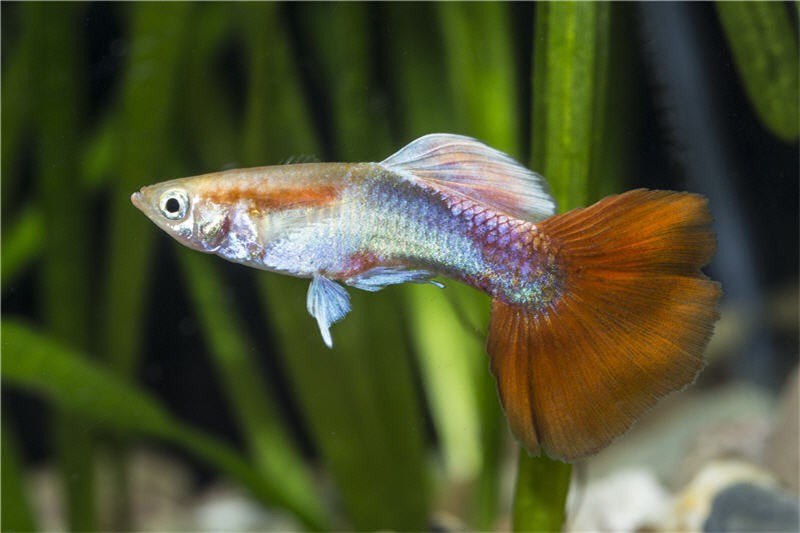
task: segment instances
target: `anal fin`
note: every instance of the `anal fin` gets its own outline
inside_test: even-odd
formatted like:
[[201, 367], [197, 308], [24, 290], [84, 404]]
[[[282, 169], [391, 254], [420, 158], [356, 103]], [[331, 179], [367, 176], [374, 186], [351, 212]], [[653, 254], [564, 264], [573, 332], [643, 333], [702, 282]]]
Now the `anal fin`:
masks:
[[320, 275], [315, 274], [309, 287], [307, 295], [307, 310], [317, 321], [323, 340], [328, 347], [332, 349], [332, 340], [329, 329], [332, 324], [342, 319], [351, 309], [348, 293], [345, 288], [335, 282]]

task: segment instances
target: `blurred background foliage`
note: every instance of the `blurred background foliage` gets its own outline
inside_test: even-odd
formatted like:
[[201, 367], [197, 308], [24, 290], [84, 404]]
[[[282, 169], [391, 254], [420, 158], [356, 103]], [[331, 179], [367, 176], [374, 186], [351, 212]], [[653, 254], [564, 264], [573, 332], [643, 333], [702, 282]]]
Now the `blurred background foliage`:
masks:
[[[795, 362], [797, 328], [772, 319], [776, 295], [796, 295], [798, 260], [798, 72], [797, 9], [781, 3], [723, 3], [719, 5], [567, 3], [518, 4], [2, 3], [2, 530], [197, 528], [185, 515], [157, 522], [137, 505], [135, 456], [143, 449], [156, 449], [190, 471], [187, 494], [195, 497], [222, 481], [246, 491], [275, 528], [424, 530], [436, 527], [547, 529], [560, 527], [570, 472], [566, 465], [519, 456], [516, 490], [512, 492], [516, 454], [499, 407], [483, 347], [489, 299], [452, 282], [443, 293], [426, 286], [393, 287], [376, 295], [352, 291], [353, 313], [334, 329], [335, 349], [325, 349], [303, 304], [307, 282], [250, 270], [181, 248], [151, 225], [128, 201], [134, 189], [169, 178], [310, 157], [322, 160], [378, 161], [421, 134], [439, 131], [469, 134], [509, 153], [546, 175], [562, 211], [635, 186], [688, 189], [709, 195], [721, 246], [709, 273], [726, 287], [721, 334], [700, 387], [745, 380], [775, 395]], [[55, 496], [46, 498], [30, 473], [50, 465]]]

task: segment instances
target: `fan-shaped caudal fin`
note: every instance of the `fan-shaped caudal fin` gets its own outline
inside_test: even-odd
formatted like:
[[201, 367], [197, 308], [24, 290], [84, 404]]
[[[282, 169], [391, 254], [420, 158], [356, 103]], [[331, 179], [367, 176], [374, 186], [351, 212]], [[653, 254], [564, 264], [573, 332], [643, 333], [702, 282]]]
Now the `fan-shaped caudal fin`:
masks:
[[720, 285], [707, 279], [699, 269], [709, 261], [715, 247], [706, 200], [695, 194], [637, 190], [604, 199], [593, 206], [552, 217], [537, 225], [541, 232], [549, 236], [557, 249], [564, 282], [563, 289], [544, 311], [493, 301], [488, 343], [492, 369], [511, 428], [526, 450], [565, 460], [576, 460], [600, 450], [628, 428], [663, 396], [692, 382], [705, 363], [702, 356], [717, 317]]

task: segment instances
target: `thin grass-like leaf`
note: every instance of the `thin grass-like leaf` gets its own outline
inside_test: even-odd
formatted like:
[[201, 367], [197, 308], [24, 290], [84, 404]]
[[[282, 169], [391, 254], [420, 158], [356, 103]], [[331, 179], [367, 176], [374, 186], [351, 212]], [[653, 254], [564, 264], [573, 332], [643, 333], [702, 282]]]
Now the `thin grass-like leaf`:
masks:
[[[470, 481], [478, 476], [482, 465], [480, 412], [477, 386], [478, 372], [485, 371], [482, 343], [464, 333], [464, 326], [458, 319], [445, 296], [429, 286], [408, 286], [402, 288], [412, 337], [433, 422], [440, 439], [440, 449], [447, 477], [456, 482]], [[441, 36], [434, 32], [419, 32], [420, 21], [435, 20], [437, 6], [429, 4], [407, 5], [389, 4], [387, 8], [393, 28], [393, 37], [388, 44], [393, 66], [391, 72], [396, 78], [402, 105], [399, 113], [408, 131], [404, 132], [404, 142], [425, 134], [453, 129], [454, 115], [448, 77], [442, 56], [443, 46]], [[447, 291], [471, 291], [457, 284], [448, 284]]]
[[[457, 114], [464, 123], [464, 132], [474, 136], [493, 146], [518, 157], [522, 147], [519, 139], [520, 123], [516, 90], [518, 77], [514, 67], [511, 34], [511, 14], [507, 5], [496, 3], [443, 3], [437, 5], [445, 44], [448, 77]], [[481, 470], [473, 503], [471, 520], [476, 528], [485, 529], [492, 527], [496, 518], [500, 489], [499, 480], [502, 444], [506, 434], [494, 380], [490, 373], [484, 347], [481, 345], [474, 350], [478, 367], [474, 385], [479, 408], [482, 453]], [[461, 301], [465, 311], [477, 317], [476, 322], [483, 329], [488, 320], [488, 303], [486, 297], [462, 286], [455, 286], [455, 296]], [[464, 335], [463, 329], [452, 333]]]
[[194, 305], [198, 312], [204, 334], [210, 346], [217, 369], [248, 446], [249, 452], [260, 475], [266, 478], [282, 480], [278, 486], [282, 502], [308, 524], [320, 529], [325, 529], [322, 507], [313, 481], [296, 450], [275, 407], [276, 401], [269, 394], [247, 347], [247, 336], [241, 327], [237, 312], [231, 301], [224, 297], [223, 291], [211, 262], [217, 258], [202, 256], [188, 249], [180, 249], [180, 262]]
[[796, 22], [789, 10], [790, 6], [780, 2], [722, 2], [715, 5], [732, 51], [734, 59], [748, 95], [762, 121], [774, 134], [788, 142], [795, 141], [800, 133], [800, 102], [798, 98], [800, 79], [800, 60]]
[[[37, 149], [36, 188], [42, 210], [46, 242], [43, 248], [42, 274], [39, 278], [45, 324], [55, 336], [76, 346], [87, 347], [90, 335], [89, 312], [91, 268], [89, 260], [88, 223], [85, 206], [86, 200], [77, 184], [80, 122], [83, 88], [82, 63], [83, 48], [80, 35], [73, 29], [85, 8], [77, 4], [62, 4], [54, 6], [39, 4], [25, 4], [23, 24], [49, 28], [38, 36], [35, 56], [42, 73], [33, 85], [38, 93], [35, 116], [37, 127]], [[91, 530], [96, 528], [94, 468], [94, 435], [89, 427], [79, 425], [67, 414], [57, 412], [54, 421], [55, 447], [63, 488], [65, 510], [69, 527], [74, 530]]]
[[[171, 131], [175, 116], [175, 102], [179, 79], [179, 67], [188, 29], [188, 18], [192, 5], [187, 3], [155, 4], [142, 3], [125, 6], [132, 14], [129, 62], [123, 80], [117, 118], [107, 119], [119, 126], [116, 139], [118, 150], [113, 171], [117, 181], [111, 189], [107, 233], [109, 241], [103, 290], [98, 347], [113, 369], [122, 376], [130, 378], [136, 370], [141, 352], [143, 316], [147, 283], [154, 233], [148, 223], [129, 202], [132, 192], [164, 175], [175, 159]], [[116, 442], [109, 448], [112, 459], [113, 486], [125, 488], [124, 443]], [[112, 510], [116, 528], [126, 529], [129, 519], [126, 505], [122, 504]]]
[[592, 148], [590, 159], [589, 200], [594, 201], [623, 190], [625, 184], [636, 178], [632, 174], [632, 139], [636, 138], [640, 126], [634, 76], [635, 46], [635, 35], [625, 29], [634, 25], [632, 12], [624, 4], [611, 4], [608, 9], [599, 12], [598, 31], [606, 30], [608, 38], [598, 37], [597, 42], [596, 76], [595, 85], [603, 89], [595, 92], [597, 100], [594, 105], [594, 117]]
[[4, 225], [4, 236], [0, 241], [2, 261], [2, 285], [3, 289], [11, 285], [17, 278], [24, 271], [37, 259], [41, 256], [45, 245], [45, 232], [44, 217], [41, 209], [34, 205], [28, 205], [22, 209], [14, 223], [8, 225], [9, 229]]
[[33, 4], [25, 6], [30, 19], [26, 22], [35, 26], [50, 20], [49, 30], [41, 41], [39, 52], [45, 74], [37, 81], [42, 90], [37, 116], [39, 125], [37, 184], [46, 241], [44, 248], [43, 274], [41, 279], [45, 321], [56, 335], [78, 346], [86, 346], [89, 335], [90, 268], [88, 253], [88, 223], [85, 206], [86, 200], [76, 187], [78, 166], [76, 154], [79, 150], [77, 143], [82, 88], [79, 80], [81, 45], [74, 35], [73, 26], [80, 18], [82, 10], [75, 5], [52, 7]]
[[[426, 390], [426, 394], [440, 440], [446, 474], [455, 481], [470, 481], [478, 476], [482, 465], [480, 411], [477, 389], [478, 372], [486, 372], [482, 341], [464, 333], [464, 325], [460, 322], [445, 297], [430, 286], [412, 286], [405, 288], [409, 308], [408, 319]], [[445, 290], [452, 290], [449, 285]]]
[[[88, 361], [84, 354], [73, 350], [20, 322], [4, 320], [2, 326], [3, 365], [0, 374], [4, 384], [44, 398], [60, 409], [70, 413], [78, 420], [128, 436], [150, 436], [178, 445], [220, 472], [251, 490], [257, 498], [280, 505], [287, 505], [281, 477], [265, 477], [252, 467], [251, 463], [224, 444], [176, 420], [151, 396], [108, 370]], [[319, 526], [309, 518], [301, 515], [308, 527]]]
[[565, 503], [571, 480], [571, 465], [544, 457], [530, 457], [525, 450], [520, 449], [512, 521], [514, 531], [561, 531], [566, 518]]
[[510, 13], [506, 4], [485, 2], [464, 3], [453, 2], [438, 4], [443, 31], [448, 68], [456, 111], [465, 121], [463, 133], [473, 135], [501, 150], [514, 154], [521, 148], [518, 144], [518, 115], [515, 90], [516, 72], [514, 68], [511, 41]]
[[8, 32], [3, 35], [2, 50], [2, 117], [0, 123], [1, 143], [0, 168], [2, 172], [0, 202], [3, 227], [18, 214], [17, 210], [22, 203], [19, 195], [24, 194], [25, 176], [23, 172], [27, 144], [37, 128], [35, 98], [31, 98], [32, 90], [40, 80], [35, 79], [43, 45], [39, 29], [32, 22], [36, 21], [35, 12], [32, 16], [32, 8], [19, 5], [12, 8], [5, 6], [3, 10], [3, 27], [15, 28], [17, 32]]
[[[608, 63], [609, 53], [610, 6], [605, 3], [538, 3], [536, 13], [533, 82], [533, 144], [532, 159], [547, 178], [560, 209], [564, 211], [587, 204], [592, 193], [591, 176], [593, 168], [598, 166], [591, 157], [598, 152], [594, 145], [602, 139], [602, 132], [606, 117]], [[562, 528], [571, 469], [569, 465], [543, 457], [532, 458], [520, 449], [513, 517], [514, 530], [556, 530]]]
[[108, 184], [114, 177], [114, 168], [120, 155], [122, 134], [122, 129], [120, 123], [120, 113], [111, 113], [106, 116], [92, 134], [87, 135], [88, 139], [81, 160], [81, 186], [88, 192], [93, 192]]
[[[200, 256], [195, 252], [181, 248], [179, 257], [193, 302], [198, 311], [214, 362], [219, 370], [225, 392], [238, 419], [251, 456], [261, 474], [268, 477], [283, 478], [283, 497], [287, 506], [315, 528], [324, 528], [324, 515], [315, 486], [282, 422], [264, 381], [259, 377], [252, 351], [247, 349], [247, 335], [233, 305], [225, 298], [224, 289], [217, 280], [219, 275], [209, 262], [219, 260]], [[225, 24], [220, 26], [217, 17], [220, 6], [204, 5], [200, 10], [201, 24], [213, 26], [211, 43], [205, 40], [192, 62], [192, 75], [196, 85], [213, 84], [215, 88], [206, 87], [205, 98], [212, 98], [220, 90], [218, 80], [208, 75], [225, 32], [237, 31], [241, 22], [252, 24], [260, 39], [269, 45], [276, 41], [274, 32], [270, 32], [261, 13], [274, 11], [275, 5], [265, 5], [240, 11], [226, 9]], [[202, 120], [192, 125], [194, 137], [200, 146], [201, 164], [206, 168], [213, 168], [223, 162], [236, 159], [234, 117], [217, 103], [213, 120]], [[265, 77], [257, 68], [249, 69], [252, 77], [261, 80]], [[201, 104], [197, 99], [192, 99], [195, 109]], [[189, 105], [186, 116], [194, 116]], [[275, 53], [267, 46], [267, 54]], [[267, 96], [259, 92], [257, 99]]]
[[0, 531], [33, 531], [37, 530], [36, 524], [29, 500], [20, 448], [13, 430], [8, 419], [4, 418], [2, 422], [2, 431], [0, 435], [0, 443], [2, 447], [0, 465], [2, 472], [0, 489], [3, 497], [0, 501]]
[[291, 47], [286, 22], [280, 19], [281, 12], [277, 4], [265, 3], [255, 8], [248, 6], [239, 12], [243, 33], [247, 43], [249, 81], [246, 106], [242, 155], [245, 166], [257, 166], [280, 163], [293, 156], [321, 156], [318, 132], [315, 131], [307, 104], [303, 98], [303, 89], [294, 53]]
[[[339, 490], [349, 523], [357, 529], [422, 529], [428, 520], [428, 486], [423, 449], [424, 429], [401, 327], [400, 311], [390, 290], [380, 295], [352, 293], [353, 313], [333, 328], [334, 347], [332, 352], [323, 345], [312, 319], [305, 312], [306, 282], [262, 274], [265, 300], [290, 379], [308, 428]], [[386, 124], [372, 106], [365, 6], [352, 4], [302, 5], [303, 35], [313, 56], [317, 80], [329, 96], [337, 157], [344, 159], [372, 159], [384, 157], [388, 151]], [[294, 103], [284, 109], [298, 112], [299, 131], [294, 131], [293, 120], [281, 124], [263, 106], [264, 114], [252, 116], [248, 133], [254, 140], [246, 142], [250, 159], [271, 153], [271, 146], [258, 146], [275, 131], [299, 139], [304, 135], [306, 116], [298, 94], [276, 85], [270, 99]], [[268, 74], [288, 81], [290, 89], [297, 75], [286, 60], [277, 55], [271, 65], [262, 57], [262, 68], [276, 69]], [[291, 154], [276, 154], [269, 159], [280, 160]]]
[[608, 47], [608, 5], [602, 4], [565, 2], [537, 5], [536, 15], [534, 80], [533, 155], [534, 166], [546, 176], [561, 211], [585, 205], [589, 202], [591, 159], [596, 126], [599, 119], [595, 106], [602, 109], [605, 102], [605, 86], [601, 86], [606, 66], [597, 63], [606, 60]]
[[437, 5], [430, 3], [409, 4], [405, 3], [384, 3], [391, 30], [386, 41], [389, 63], [388, 74], [396, 87], [397, 109], [393, 118], [401, 123], [395, 126], [401, 130], [402, 136], [398, 141], [405, 143], [429, 133], [454, 131], [458, 124], [452, 97], [453, 92], [444, 56], [444, 41], [437, 23]]
[[238, 132], [241, 126], [237, 121], [236, 100], [239, 96], [233, 90], [237, 74], [231, 67], [236, 64], [233, 60], [227, 61], [225, 69], [220, 68], [220, 57], [226, 53], [231, 54], [236, 50], [225, 48], [235, 34], [235, 9], [225, 3], [209, 2], [195, 6], [190, 19], [193, 27], [187, 39], [187, 49], [192, 52], [185, 56], [181, 67], [186, 84], [191, 90], [181, 90], [182, 97], [176, 102], [180, 121], [185, 127], [190, 152], [203, 162], [203, 171], [210, 171], [239, 166], [239, 162], [235, 159], [239, 137]]
[[[330, 350], [325, 347], [311, 318], [286, 311], [272, 318], [286, 366], [311, 433], [332, 474], [353, 527], [360, 529], [391, 527], [403, 530], [420, 528], [427, 520], [428, 492], [422, 445], [424, 427], [411, 386], [413, 382], [399, 321], [386, 319], [400, 313], [396, 303], [382, 295], [353, 292], [351, 296], [354, 315], [333, 328], [334, 348]], [[263, 292], [270, 308], [304, 309], [306, 281], [285, 279], [276, 289]], [[304, 326], [300, 336], [291, 337], [285, 332], [296, 331], [298, 320]]]
[[300, 10], [300, 18], [305, 39], [309, 41], [315, 64], [315, 81], [321, 89], [329, 107], [332, 130], [333, 155], [341, 161], [371, 161], [384, 159], [392, 147], [389, 138], [388, 117], [385, 106], [381, 102], [382, 93], [371, 68], [374, 60], [370, 38], [371, 22], [369, 8], [366, 4], [346, 3], [304, 5]]
[[[446, 477], [453, 483], [476, 482], [478, 488], [468, 505], [469, 522], [478, 529], [489, 529], [495, 516], [497, 503], [498, 446], [502, 433], [499, 429], [500, 416], [493, 381], [488, 372], [482, 333], [471, 330], [467, 322], [485, 328], [488, 305], [486, 297], [469, 288], [456, 283], [448, 283], [445, 294], [423, 286], [402, 287], [411, 334], [433, 423], [437, 433]], [[465, 76], [474, 75], [475, 65], [461, 56], [458, 48], [470, 31], [482, 31], [486, 28], [472, 28], [458, 15], [438, 13], [444, 9], [460, 9], [458, 6], [415, 5], [391, 5], [387, 7], [393, 30], [388, 45], [401, 105], [397, 115], [404, 126], [403, 142], [431, 132], [463, 131], [491, 142], [492, 126], [481, 123], [488, 94], [494, 90], [481, 83], [468, 87], [461, 86]], [[432, 29], [439, 30], [443, 25], [458, 26], [444, 31], [420, 31], [420, 20], [437, 23]], [[498, 90], [501, 94], [511, 79], [503, 79]], [[501, 115], [492, 117], [493, 124], [508, 118]], [[495, 43], [491, 48], [496, 53], [504, 47]], [[489, 37], [497, 37], [501, 32], [489, 32]], [[468, 75], [461, 68], [471, 69]]]
[[142, 3], [130, 5], [133, 20], [130, 62], [124, 81], [120, 122], [122, 147], [116, 171], [118, 179], [111, 196], [111, 212], [109, 224], [109, 247], [108, 270], [106, 277], [101, 349], [109, 357], [112, 364], [122, 375], [129, 376], [136, 367], [140, 352], [145, 290], [154, 233], [148, 222], [129, 202], [132, 192], [164, 175], [174, 159], [174, 154], [170, 153], [170, 128], [174, 113], [180, 59], [188, 29], [188, 14], [192, 6], [185, 3], [158, 4]]

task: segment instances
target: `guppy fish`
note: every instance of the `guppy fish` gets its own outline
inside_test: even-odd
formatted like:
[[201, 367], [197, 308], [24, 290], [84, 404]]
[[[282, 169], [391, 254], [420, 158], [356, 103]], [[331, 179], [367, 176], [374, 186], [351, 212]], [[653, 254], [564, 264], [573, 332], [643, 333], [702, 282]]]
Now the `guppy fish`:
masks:
[[715, 242], [706, 200], [695, 194], [640, 189], [605, 198], [594, 205], [559, 215], [542, 177], [475, 139], [451, 134], [434, 134], [421, 137], [379, 163], [312, 163], [232, 170], [168, 181], [143, 188], [132, 195], [132, 202], [158, 226], [187, 247], [252, 267], [310, 279], [306, 308], [317, 321], [325, 344], [333, 346], [329, 327], [350, 312], [349, 296], [342, 284], [372, 292], [404, 282], [439, 284], [432, 277], [446, 276], [490, 294], [492, 302], [487, 348], [511, 431], [529, 452], [571, 461], [596, 452], [622, 433], [663, 396], [692, 382], [704, 365], [703, 352], [716, 322], [720, 287], [699, 272], [714, 252]]

